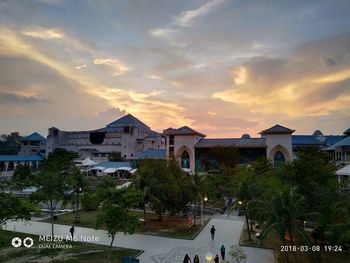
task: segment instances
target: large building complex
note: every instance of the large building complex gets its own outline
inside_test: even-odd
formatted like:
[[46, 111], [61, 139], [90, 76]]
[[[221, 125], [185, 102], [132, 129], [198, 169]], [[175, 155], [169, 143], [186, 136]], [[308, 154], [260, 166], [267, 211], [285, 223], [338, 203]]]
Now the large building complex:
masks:
[[150, 129], [151, 128], [130, 114], [129, 114], [109, 124], [105, 127], [100, 129], [88, 131], [62, 131], [54, 127], [49, 129], [49, 133], [47, 139], [47, 155], [56, 148], [61, 148], [78, 153], [82, 157], [90, 157], [96, 160], [107, 160], [109, 155], [114, 152], [120, 153], [121, 157], [125, 159], [133, 158], [135, 154], [147, 150], [154, 150], [165, 149], [165, 141], [162, 135]]
[[[334, 161], [338, 164], [350, 163], [350, 128], [341, 135], [323, 135], [321, 131], [317, 130], [311, 135], [293, 135], [293, 130], [280, 125], [276, 125], [268, 129], [261, 131], [258, 137], [250, 137], [247, 133], [238, 138], [206, 138], [206, 135], [187, 126], [179, 128], [169, 128], [160, 133], [154, 131], [147, 125], [130, 114], [128, 114], [100, 129], [87, 131], [63, 131], [56, 128], [50, 128], [46, 139], [38, 133], [34, 133], [22, 139], [20, 152], [16, 155], [8, 156], [0, 156], [0, 170], [6, 171], [14, 170], [17, 164], [29, 164], [36, 168], [46, 152], [46, 156], [56, 148], [61, 148], [78, 153], [81, 158], [90, 158], [95, 162], [107, 162], [111, 153], [118, 153], [126, 161], [133, 161], [138, 159], [151, 158], [163, 159], [176, 158], [184, 169], [202, 171], [214, 168], [215, 161], [212, 155], [212, 149], [218, 147], [235, 148], [239, 156], [239, 163], [248, 163], [264, 156], [274, 164], [295, 159], [295, 151], [300, 147], [314, 145], [330, 153]], [[203, 160], [206, 160], [208, 165], [203, 165]]]

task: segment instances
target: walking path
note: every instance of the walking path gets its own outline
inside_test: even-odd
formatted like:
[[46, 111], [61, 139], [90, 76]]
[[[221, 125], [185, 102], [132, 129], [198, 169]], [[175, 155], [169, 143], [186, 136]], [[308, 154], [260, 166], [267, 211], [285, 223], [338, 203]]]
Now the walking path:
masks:
[[[205, 262], [204, 256], [210, 250], [211, 253], [220, 255], [219, 249], [223, 243], [226, 248], [226, 254], [228, 258], [229, 247], [234, 244], [238, 244], [240, 235], [243, 225], [243, 221], [223, 218], [213, 218], [194, 240], [186, 240], [139, 234], [134, 234], [130, 236], [118, 233], [114, 242], [113, 246], [118, 247], [138, 249], [145, 251], [138, 257], [142, 263], [181, 263], [186, 253], [193, 259], [194, 255], [198, 254], [201, 260], [200, 262]], [[51, 224], [42, 222], [31, 221], [25, 222], [8, 222], [4, 229], [26, 233], [40, 235], [51, 235]], [[246, 263], [274, 263], [273, 251], [264, 249], [244, 247], [247, 257]], [[97, 230], [89, 228], [75, 227], [75, 236], [79, 237], [82, 235], [99, 237], [99, 241], [94, 243], [106, 245], [110, 245], [110, 239], [105, 230]], [[65, 236], [69, 235], [69, 226], [55, 224], [55, 235], [61, 235]], [[210, 233], [210, 229], [213, 224], [216, 229], [215, 240], [211, 242]]]

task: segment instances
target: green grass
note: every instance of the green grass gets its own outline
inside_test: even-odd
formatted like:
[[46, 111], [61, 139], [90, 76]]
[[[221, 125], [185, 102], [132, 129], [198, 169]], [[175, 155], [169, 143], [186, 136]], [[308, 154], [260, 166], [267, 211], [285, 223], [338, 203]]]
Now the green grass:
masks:
[[[42, 262], [44, 258], [43, 251], [46, 255], [49, 249], [45, 248], [39, 248], [39, 244], [43, 244], [36, 235], [25, 234], [16, 232], [6, 231], [0, 231], [0, 262], [5, 262], [9, 261], [18, 263], [23, 262], [27, 263]], [[58, 244], [70, 244], [71, 248], [54, 251], [59, 251], [59, 253], [55, 259], [55, 262], [67, 263], [70, 262], [75, 263], [90, 262], [95, 263], [104, 262], [105, 258], [107, 254], [108, 246], [77, 242], [63, 241]], [[121, 256], [133, 256], [139, 254], [139, 250], [116, 248], [112, 248], [111, 259], [115, 262], [120, 262]], [[25, 248], [23, 245], [19, 248], [13, 248], [11, 244], [12, 237], [20, 237], [22, 240], [26, 237], [31, 237], [34, 241], [34, 246], [30, 248]]]
[[[164, 215], [162, 221], [158, 221], [158, 216], [154, 213], [147, 213], [147, 224], [140, 223], [140, 226], [136, 232], [141, 234], [145, 234], [184, 239], [192, 239], [200, 232], [201, 228], [199, 224], [199, 219], [197, 219], [197, 227], [190, 227], [187, 219], [182, 216], [177, 215], [173, 216], [168, 215]], [[80, 210], [80, 223], [74, 223], [75, 216], [75, 212], [66, 213], [58, 216], [58, 219], [54, 222], [57, 224], [72, 225], [90, 228], [96, 228], [96, 219], [98, 214], [101, 213], [101, 209], [94, 211], [88, 211]], [[131, 212], [137, 215], [141, 219], [143, 219], [143, 212]], [[51, 223], [50, 219], [45, 219], [44, 222]], [[102, 225], [98, 228], [105, 229], [105, 225]]]

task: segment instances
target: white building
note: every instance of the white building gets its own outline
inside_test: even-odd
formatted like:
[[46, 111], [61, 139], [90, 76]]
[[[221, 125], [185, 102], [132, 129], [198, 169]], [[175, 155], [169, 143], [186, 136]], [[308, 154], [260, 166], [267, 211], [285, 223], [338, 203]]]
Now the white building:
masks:
[[119, 152], [123, 158], [128, 159], [132, 158], [137, 153], [147, 150], [154, 150], [165, 149], [165, 140], [162, 135], [150, 129], [151, 128], [130, 114], [129, 114], [109, 124], [104, 128], [88, 131], [62, 131], [54, 127], [49, 129], [49, 133], [47, 139], [47, 155], [56, 148], [61, 148], [78, 153], [82, 157], [91, 157], [93, 160], [100, 161], [108, 160], [109, 154], [113, 152]]

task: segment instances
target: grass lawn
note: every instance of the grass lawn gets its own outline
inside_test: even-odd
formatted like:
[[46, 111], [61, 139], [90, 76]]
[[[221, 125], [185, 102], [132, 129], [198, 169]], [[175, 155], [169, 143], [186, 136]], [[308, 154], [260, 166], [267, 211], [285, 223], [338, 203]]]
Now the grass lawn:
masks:
[[[287, 263], [286, 253], [290, 261], [293, 262], [294, 256], [292, 252], [281, 252], [281, 242], [278, 237], [277, 233], [272, 234], [266, 238], [263, 242], [255, 238], [255, 233], [251, 233], [252, 241], [249, 241], [248, 236], [246, 229], [243, 229], [241, 235], [239, 244], [242, 246], [256, 247], [274, 249], [275, 251], [275, 255], [277, 259], [276, 263]], [[296, 256], [298, 263], [308, 263], [312, 262], [323, 263], [349, 263], [350, 253], [349, 251], [337, 252], [327, 252], [321, 251], [319, 252], [296, 252], [295, 256]], [[258, 231], [261, 232], [261, 230]]]
[[[168, 215], [164, 215], [162, 221], [158, 221], [158, 216], [154, 213], [147, 213], [147, 223], [145, 224], [141, 222], [137, 233], [163, 236], [168, 237], [187, 239], [193, 239], [201, 229], [200, 222], [197, 218], [197, 227], [190, 227], [188, 219], [182, 216], [177, 215], [173, 216]], [[85, 227], [92, 228], [96, 228], [96, 220], [98, 213], [101, 213], [101, 210], [93, 211], [88, 211], [80, 210], [80, 223], [74, 223], [75, 213], [73, 212], [59, 215], [55, 223], [60, 224], [72, 225]], [[140, 219], [143, 219], [143, 212], [131, 212], [137, 214]], [[44, 222], [49, 222], [50, 224], [50, 219], [45, 219]], [[106, 229], [103, 225], [99, 228]]]
[[[39, 248], [39, 244], [43, 245], [49, 243], [40, 241], [38, 236], [9, 231], [4, 231], [0, 230], [0, 262], [28, 263], [41, 262], [48, 262], [49, 260], [47, 253], [51, 250], [47, 248]], [[87, 262], [94, 262], [92, 263], [104, 262], [108, 248], [107, 246], [77, 242], [63, 241], [55, 244], [67, 244], [68, 248], [59, 250], [57, 249], [51, 249], [57, 253], [58, 253], [55, 258], [55, 262], [66, 263], [70, 262], [74, 263]], [[120, 262], [121, 256], [136, 256], [140, 251], [131, 249], [113, 248], [111, 258], [115, 262]], [[19, 248], [12, 247], [11, 243], [12, 237], [18, 237], [23, 240], [26, 237], [31, 237], [34, 241], [34, 245], [30, 248], [25, 248], [23, 245]]]

